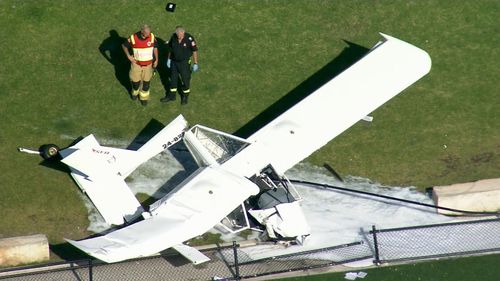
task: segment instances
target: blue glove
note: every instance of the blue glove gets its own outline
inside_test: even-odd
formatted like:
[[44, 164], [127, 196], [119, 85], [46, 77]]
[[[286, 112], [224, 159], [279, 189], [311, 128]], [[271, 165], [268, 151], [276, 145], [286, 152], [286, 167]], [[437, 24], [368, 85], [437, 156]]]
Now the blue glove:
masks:
[[167, 68], [170, 68], [171, 66], [171, 59], [167, 59], [166, 66], [167, 64]]
[[198, 64], [193, 64], [192, 69], [193, 72], [197, 72], [199, 69], [199, 68]]

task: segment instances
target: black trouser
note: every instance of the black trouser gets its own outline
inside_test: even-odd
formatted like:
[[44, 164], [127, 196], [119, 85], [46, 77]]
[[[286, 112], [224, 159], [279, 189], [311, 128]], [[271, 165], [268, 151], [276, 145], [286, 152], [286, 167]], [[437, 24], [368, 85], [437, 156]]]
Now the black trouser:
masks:
[[177, 92], [177, 87], [179, 75], [180, 75], [183, 84], [182, 91], [185, 95], [190, 93], [190, 82], [191, 76], [190, 65], [188, 60], [180, 61], [173, 61], [172, 59], [171, 64], [170, 89], [170, 91], [174, 93]]

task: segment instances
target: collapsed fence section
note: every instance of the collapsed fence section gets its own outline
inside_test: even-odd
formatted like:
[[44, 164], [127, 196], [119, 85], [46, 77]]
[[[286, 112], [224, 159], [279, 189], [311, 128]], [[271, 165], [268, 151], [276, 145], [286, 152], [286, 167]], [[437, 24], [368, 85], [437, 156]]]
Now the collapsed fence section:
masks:
[[371, 258], [372, 254], [368, 245], [362, 242], [353, 243], [303, 252], [294, 253], [253, 260], [242, 250], [238, 249], [236, 257], [233, 255], [233, 251], [229, 249], [224, 251], [220, 251], [221, 259], [225, 260], [227, 264], [234, 268], [233, 272], [237, 273], [236, 278], [247, 278], [287, 272], [297, 271], [325, 267]]

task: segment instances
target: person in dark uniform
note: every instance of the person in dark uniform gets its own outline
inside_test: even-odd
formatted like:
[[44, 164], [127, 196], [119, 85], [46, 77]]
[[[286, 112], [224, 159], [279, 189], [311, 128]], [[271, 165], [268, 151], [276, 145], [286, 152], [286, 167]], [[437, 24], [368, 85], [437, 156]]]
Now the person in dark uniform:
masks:
[[[182, 26], [177, 26], [175, 32], [171, 37], [167, 43], [169, 51], [167, 61], [167, 67], [171, 70], [170, 83], [170, 87], [169, 91], [165, 97], [161, 99], [162, 102], [166, 102], [175, 100], [176, 96], [179, 77], [180, 76], [182, 84], [181, 99], [181, 104], [184, 105], [188, 103], [188, 97], [190, 93], [190, 86], [191, 72], [195, 72], [199, 70], [198, 61], [198, 49], [197, 44], [193, 36], [186, 32]], [[191, 68], [191, 62], [193, 63]]]

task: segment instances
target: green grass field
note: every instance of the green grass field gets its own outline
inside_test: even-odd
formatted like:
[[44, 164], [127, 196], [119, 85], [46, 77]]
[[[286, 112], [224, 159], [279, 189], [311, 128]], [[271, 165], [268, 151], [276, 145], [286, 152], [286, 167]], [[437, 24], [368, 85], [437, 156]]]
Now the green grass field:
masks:
[[[426, 50], [434, 61], [431, 73], [373, 113], [375, 120], [371, 125], [358, 123], [305, 161], [317, 165], [330, 164], [342, 175], [362, 176], [386, 184], [424, 187], [498, 177], [500, 169], [500, 100], [498, 96], [499, 83], [499, 19], [500, 4], [497, 0], [457, 1], [429, 0], [409, 1], [178, 1], [176, 13], [165, 13], [163, 1], [23, 1], [1, 0], [0, 5], [0, 24], [6, 34], [0, 42], [0, 110], [2, 118], [0, 137], [0, 237], [45, 233], [53, 245], [62, 243], [63, 238], [81, 239], [87, 236], [87, 212], [78, 189], [63, 166], [44, 164], [39, 157], [16, 152], [19, 146], [36, 148], [44, 143], [55, 143], [64, 148], [78, 137], [92, 133], [100, 140], [131, 141], [152, 119], [166, 124], [181, 112], [192, 125], [198, 123], [245, 137], [253, 130], [351, 64], [380, 39], [378, 31], [400, 38]], [[116, 42], [136, 31], [143, 22], [148, 22], [159, 39], [168, 39], [176, 25], [181, 24], [198, 39], [201, 72], [194, 74], [190, 104], [184, 107], [177, 103], [165, 105], [159, 102], [165, 91], [158, 76], [152, 81], [152, 99], [149, 106], [142, 107], [128, 98], [119, 61], [120, 50]], [[113, 57], [110, 64], [101, 51]]]
[[[403, 280], [408, 281], [470, 281], [475, 280], [490, 281], [494, 281], [498, 280], [498, 272], [497, 268], [500, 261], [500, 255], [491, 255], [493, 256], [470, 257], [458, 259], [441, 260], [429, 262], [429, 261], [412, 264], [382, 267], [365, 270], [353, 268], [349, 271], [356, 272], [362, 271], [369, 274], [363, 279], [355, 279], [359, 281], [399, 281]], [[345, 280], [345, 272], [340, 273], [333, 273], [281, 279], [274, 279], [277, 281], [337, 281]]]

